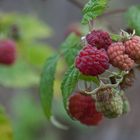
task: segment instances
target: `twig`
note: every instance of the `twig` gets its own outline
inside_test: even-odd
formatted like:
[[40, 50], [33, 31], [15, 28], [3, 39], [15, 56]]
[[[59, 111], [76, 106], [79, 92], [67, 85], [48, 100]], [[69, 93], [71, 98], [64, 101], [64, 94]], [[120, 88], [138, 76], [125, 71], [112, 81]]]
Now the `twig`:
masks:
[[98, 17], [99, 18], [100, 18], [113, 15], [118, 14], [119, 14], [123, 13], [127, 11], [127, 8], [121, 8], [123, 9], [118, 9], [109, 11], [105, 13]]
[[[121, 9], [117, 9], [109, 11], [105, 13], [98, 17], [97, 16], [98, 19], [101, 18], [108, 16], [115, 15], [116, 14], [120, 14], [126, 12], [128, 8], [123, 8]], [[74, 0], [67, 0], [72, 3], [76, 6], [82, 10], [82, 9], [84, 6], [80, 1]]]
[[80, 2], [76, 0], [67, 0], [72, 3], [80, 9], [82, 10], [82, 9], [84, 5]]

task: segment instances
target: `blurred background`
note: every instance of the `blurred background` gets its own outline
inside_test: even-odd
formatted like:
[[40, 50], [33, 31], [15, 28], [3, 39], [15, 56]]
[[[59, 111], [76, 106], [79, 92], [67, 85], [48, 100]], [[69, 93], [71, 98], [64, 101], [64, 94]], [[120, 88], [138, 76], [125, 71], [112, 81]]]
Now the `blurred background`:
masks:
[[[132, 109], [130, 113], [120, 118], [109, 120], [107, 119], [97, 127], [86, 127], [77, 122], [71, 120], [67, 115], [62, 105], [60, 88], [60, 78], [63, 73], [65, 66], [65, 62], [61, 61], [58, 67], [58, 72], [56, 82], [55, 84], [54, 113], [59, 121], [70, 128], [67, 130], [58, 129], [46, 119], [40, 104], [39, 95], [39, 80], [41, 71], [45, 60], [55, 52], [56, 52], [66, 37], [71, 31], [72, 26], [77, 27], [82, 16], [80, 9], [68, 0], [0, 0], [0, 31], [13, 37], [17, 43], [18, 59], [14, 65], [9, 67], [5, 66], [0, 66], [0, 102], [1, 106], [0, 111], [0, 140], [72, 140], [95, 140], [136, 140], [140, 139], [140, 113], [139, 109], [140, 103], [139, 84], [140, 82], [139, 69], [135, 69], [135, 80], [133, 86], [125, 91], [130, 101]], [[101, 17], [97, 22], [97, 26], [115, 33], [118, 33], [122, 29], [127, 29], [127, 24], [122, 13], [113, 15]], [[124, 9], [130, 6], [140, 4], [140, 0], [111, 0], [108, 10], [117, 9]]]

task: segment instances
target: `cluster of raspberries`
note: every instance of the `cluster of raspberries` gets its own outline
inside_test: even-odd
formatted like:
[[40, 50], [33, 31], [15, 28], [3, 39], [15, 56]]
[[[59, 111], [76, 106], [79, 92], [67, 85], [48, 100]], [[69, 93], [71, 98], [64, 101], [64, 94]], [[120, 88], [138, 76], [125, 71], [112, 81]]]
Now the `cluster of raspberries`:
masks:
[[[78, 91], [73, 94], [73, 95], [69, 97], [68, 104], [68, 112], [72, 118], [77, 120], [86, 125], [97, 125], [101, 122], [104, 117], [111, 118], [115, 118], [120, 116], [128, 112], [129, 110], [129, 103], [123, 92], [123, 91], [119, 88], [123, 89], [127, 86], [131, 85], [131, 83], [134, 77], [133, 70], [135, 64], [140, 64], [140, 37], [135, 35], [130, 38], [121, 41], [115, 42], [113, 42], [109, 34], [108, 33], [101, 30], [93, 30], [93, 31], [86, 35], [86, 44], [76, 57], [75, 61], [75, 65], [78, 70], [84, 75], [89, 76], [97, 76], [103, 73], [108, 69], [109, 69], [110, 64], [115, 67], [123, 71], [125, 71], [129, 72], [128, 75], [124, 76], [123, 80], [120, 84], [120, 88], [107, 87], [99, 87], [94, 96], [90, 95], [87, 95], [86, 92], [82, 92]], [[129, 77], [131, 77], [131, 80], [129, 80]]]
[[90, 126], [94, 126], [99, 124], [103, 119], [105, 117], [110, 119], [118, 117], [129, 112], [129, 103], [124, 94], [118, 93], [112, 88], [100, 88], [96, 93], [96, 98], [89, 95], [87, 95], [83, 92], [76, 92], [69, 98], [68, 105], [68, 111], [70, 116], [74, 119], [79, 121], [83, 124]]
[[16, 44], [13, 40], [7, 39], [1, 39], [0, 42], [0, 64], [3, 65], [8, 65], [6, 66], [11, 65], [15, 62], [16, 58]]
[[86, 38], [87, 44], [79, 53], [76, 58], [75, 63], [76, 66], [82, 74], [90, 76], [97, 76], [103, 73], [108, 69], [110, 64], [114, 65], [113, 66], [125, 71], [129, 71], [130, 70], [134, 67], [135, 63], [140, 63], [140, 37], [138, 36], [134, 36], [130, 39], [127, 40], [123, 42], [112, 42], [110, 35], [108, 33], [101, 30], [93, 30], [92, 32], [86, 35]]

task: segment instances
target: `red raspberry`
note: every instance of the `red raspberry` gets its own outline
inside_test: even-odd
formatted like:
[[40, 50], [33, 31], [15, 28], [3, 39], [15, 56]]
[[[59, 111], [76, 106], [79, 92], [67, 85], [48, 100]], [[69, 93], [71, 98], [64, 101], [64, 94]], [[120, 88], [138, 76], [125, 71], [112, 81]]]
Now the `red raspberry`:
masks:
[[129, 57], [126, 53], [125, 55], [125, 47], [122, 42], [118, 42], [116, 43], [112, 43], [109, 47], [107, 53], [108, 51], [109, 60], [110, 58], [110, 63], [115, 67], [117, 67], [122, 70], [128, 70], [132, 69], [134, 65], [134, 61], [130, 58]]
[[69, 98], [69, 102], [68, 107], [70, 115], [77, 120], [78, 120], [82, 123], [86, 125], [98, 125], [100, 121], [101, 121], [103, 116], [102, 115], [99, 111], [98, 113], [95, 106], [95, 101], [93, 100], [91, 96], [87, 96], [79, 92], [77, 92]]
[[124, 44], [126, 48], [126, 52], [129, 56], [131, 58], [136, 62], [140, 62], [140, 37], [139, 36], [135, 36], [133, 37], [129, 40], [124, 43]]
[[16, 58], [16, 45], [14, 41], [10, 40], [0, 40], [0, 64], [9, 65], [10, 65], [14, 63]]
[[82, 73], [86, 75], [96, 76], [103, 73], [105, 70], [109, 68], [109, 61], [106, 51], [103, 49], [98, 50], [97, 48], [90, 46], [92, 45], [88, 45], [82, 50], [81, 50], [79, 54], [76, 58], [76, 66], [79, 70]]
[[86, 36], [86, 39], [88, 43], [89, 44], [93, 46], [96, 46], [98, 49], [103, 48], [107, 50], [107, 48], [111, 45], [112, 41], [108, 33], [101, 30], [94, 30]]

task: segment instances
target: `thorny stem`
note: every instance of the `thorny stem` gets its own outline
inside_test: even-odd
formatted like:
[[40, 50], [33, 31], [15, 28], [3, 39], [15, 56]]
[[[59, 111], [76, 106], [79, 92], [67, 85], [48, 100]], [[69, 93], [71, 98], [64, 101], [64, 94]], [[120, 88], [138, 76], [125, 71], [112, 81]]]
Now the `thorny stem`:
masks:
[[[85, 91], [83, 91], [87, 94], [91, 95], [95, 95], [99, 89], [100, 90], [102, 88], [108, 88], [109, 87], [114, 88], [118, 87], [121, 82], [123, 81], [123, 79], [125, 74], [126, 76], [127, 72], [122, 71], [121, 76], [118, 76], [121, 78], [117, 79], [116, 80], [117, 83], [115, 84], [104, 84], [100, 79], [100, 86], [92, 91], [91, 92]], [[115, 74], [116, 76], [116, 73]]]
[[117, 84], [104, 84], [101, 80], [100, 86], [92, 91], [91, 92], [85, 91], [84, 92], [89, 95], [94, 95], [102, 88], [110, 88], [108, 87], [114, 88], [112, 87], [116, 88], [119, 84], [121, 80], [122, 81], [123, 78], [121, 79], [120, 80]]

